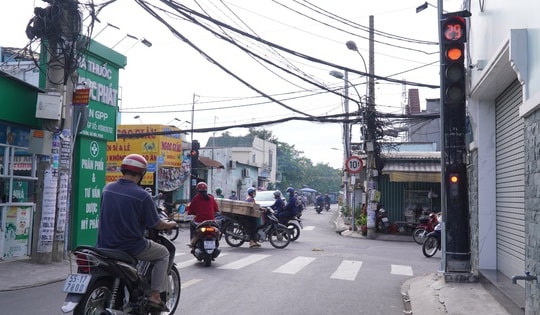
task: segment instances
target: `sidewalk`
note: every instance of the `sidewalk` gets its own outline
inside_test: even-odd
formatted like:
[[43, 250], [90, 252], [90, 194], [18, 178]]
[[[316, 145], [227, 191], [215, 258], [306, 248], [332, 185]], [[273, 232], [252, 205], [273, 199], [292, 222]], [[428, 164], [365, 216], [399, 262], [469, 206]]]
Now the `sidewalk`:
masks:
[[[70, 262], [68, 261], [54, 262], [50, 264], [41, 264], [30, 259], [19, 259], [19, 260], [0, 262], [0, 292], [5, 291], [9, 291], [38, 286], [59, 281], [63, 281], [69, 273], [76, 272], [76, 268], [70, 271]], [[73, 262], [72, 266], [75, 266], [75, 262]]]
[[[470, 283], [464, 283], [446, 282], [442, 274], [435, 271], [433, 274], [418, 276], [405, 281], [402, 285], [401, 289], [404, 305], [404, 309], [403, 314], [434, 315], [445, 314], [459, 315], [472, 314], [507, 315], [511, 314], [488, 292], [480, 282]], [[355, 231], [350, 231], [349, 226], [344, 224], [342, 214], [337, 212], [333, 221], [335, 227], [335, 231], [343, 236], [348, 237], [362, 238], [368, 240], [368, 238]], [[408, 241], [413, 242], [412, 235], [407, 235], [377, 234], [375, 240], [390, 241]]]

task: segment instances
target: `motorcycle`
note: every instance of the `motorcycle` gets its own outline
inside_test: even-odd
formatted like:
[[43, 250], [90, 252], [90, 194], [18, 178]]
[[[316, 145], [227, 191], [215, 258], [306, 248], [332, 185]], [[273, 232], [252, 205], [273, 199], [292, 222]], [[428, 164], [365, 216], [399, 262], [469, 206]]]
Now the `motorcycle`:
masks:
[[330, 202], [326, 201], [325, 202], [325, 210], [328, 211], [329, 211], [330, 207]]
[[437, 251], [441, 249], [441, 223], [438, 223], [435, 227], [433, 231], [427, 234], [427, 236], [422, 246], [422, 251], [424, 255], [424, 256], [429, 257], [427, 258], [434, 256]]
[[[257, 228], [257, 232], [255, 237], [255, 241], [262, 242], [268, 240], [274, 248], [282, 249], [288, 246], [291, 240], [291, 235], [288, 227], [280, 223], [275, 215], [273, 210], [269, 208], [263, 207], [261, 213], [264, 217], [263, 224]], [[250, 238], [247, 232], [247, 228], [243, 222], [242, 216], [226, 213], [222, 213], [223, 222], [222, 223], [222, 228], [227, 244], [232, 247], [239, 247], [245, 242], [249, 242]]]
[[[77, 273], [69, 274], [64, 283], [63, 290], [67, 295], [61, 309], [63, 313], [73, 312], [74, 315], [93, 314], [107, 315], [120, 314], [143, 315], [159, 315], [165, 313], [148, 306], [148, 299], [144, 294], [150, 290], [152, 263], [147, 261], [140, 261], [125, 252], [120, 250], [97, 248], [89, 246], [78, 246], [73, 251], [77, 265]], [[169, 252], [169, 261], [166, 281], [165, 291], [161, 292], [161, 298], [168, 310], [165, 314], [174, 314], [179, 302], [181, 287], [181, 281], [179, 272], [174, 263], [175, 247], [172, 242], [155, 230], [148, 230], [147, 237], [165, 246]]]
[[433, 231], [435, 226], [439, 223], [438, 215], [434, 213], [429, 213], [428, 217], [424, 216], [419, 218], [419, 222], [420, 224], [415, 227], [412, 233], [413, 239], [417, 244], [423, 244], [428, 234]]
[[[159, 233], [167, 237], [170, 241], [173, 241], [178, 237], [180, 228], [177, 224], [176, 228], [165, 230], [160, 230]], [[170, 218], [171, 216], [166, 210], [159, 206], [158, 211], [161, 217], [164, 217], [170, 220], [173, 220]]]
[[317, 201], [315, 205], [315, 209], [318, 214], [320, 214], [322, 211], [324, 207], [324, 202], [321, 202]]
[[221, 251], [218, 247], [219, 247], [219, 241], [221, 237], [221, 233], [219, 229], [219, 225], [216, 221], [212, 220], [207, 220], [198, 224], [195, 228], [194, 237], [196, 241], [195, 241], [191, 251], [195, 258], [199, 261], [204, 261], [204, 265], [208, 267], [219, 255]]
[[300, 213], [295, 216], [287, 217], [280, 220], [280, 223], [286, 226], [289, 230], [291, 238], [291, 241], [295, 241], [299, 238], [300, 234], [300, 230], [303, 229], [303, 225], [301, 219], [300, 220], [301, 213]]
[[389, 220], [387, 211], [385, 209], [381, 209], [377, 211], [376, 220], [376, 226], [378, 231], [386, 234], [389, 233], [389, 232], [391, 225]]

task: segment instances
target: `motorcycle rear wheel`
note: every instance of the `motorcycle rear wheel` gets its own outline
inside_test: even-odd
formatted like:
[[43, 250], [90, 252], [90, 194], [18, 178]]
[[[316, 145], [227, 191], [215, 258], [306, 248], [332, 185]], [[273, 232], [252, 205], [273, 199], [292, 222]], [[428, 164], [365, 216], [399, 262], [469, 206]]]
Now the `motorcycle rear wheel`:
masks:
[[270, 231], [268, 237], [270, 242], [273, 247], [280, 249], [282, 249], [288, 246], [291, 240], [291, 236], [288, 228], [276, 227]]
[[439, 242], [437, 238], [434, 236], [428, 236], [425, 240], [422, 247], [422, 251], [424, 255], [425, 256], [429, 258], [430, 257], [434, 256], [434, 255], [437, 251], [439, 246]]
[[73, 313], [74, 315], [97, 314], [101, 314], [105, 311], [109, 304], [112, 294], [111, 290], [112, 282], [108, 280], [101, 279], [96, 281], [93, 285], [88, 288], [87, 291], [80, 302], [76, 307]]
[[413, 230], [412, 235], [413, 239], [416, 243], [421, 245], [423, 244], [425, 240], [427, 235], [427, 231], [423, 228], [417, 228]]
[[225, 240], [228, 245], [232, 247], [238, 247], [242, 246], [244, 242], [244, 238], [246, 238], [247, 234], [243, 226], [238, 223], [234, 222], [233, 222], [226, 225], [224, 231], [225, 236]]

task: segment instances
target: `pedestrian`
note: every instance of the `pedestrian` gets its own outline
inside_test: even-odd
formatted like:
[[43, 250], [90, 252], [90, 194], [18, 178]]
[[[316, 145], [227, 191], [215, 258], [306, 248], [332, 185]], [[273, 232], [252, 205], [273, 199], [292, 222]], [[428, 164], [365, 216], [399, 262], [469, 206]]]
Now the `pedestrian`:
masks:
[[148, 298], [148, 304], [151, 308], [161, 311], [169, 311], [161, 300], [160, 293], [166, 278], [169, 259], [169, 252], [165, 246], [145, 238], [145, 229], [162, 230], [176, 228], [176, 222], [159, 219], [157, 210], [151, 195], [139, 185], [147, 170], [148, 163], [142, 155], [136, 154], [129, 154], [123, 160], [120, 168], [122, 175], [117, 181], [107, 184], [104, 188], [102, 194], [98, 227], [97, 244], [98, 248], [122, 250], [139, 260], [150, 261], [153, 265], [151, 277], [150, 294]]

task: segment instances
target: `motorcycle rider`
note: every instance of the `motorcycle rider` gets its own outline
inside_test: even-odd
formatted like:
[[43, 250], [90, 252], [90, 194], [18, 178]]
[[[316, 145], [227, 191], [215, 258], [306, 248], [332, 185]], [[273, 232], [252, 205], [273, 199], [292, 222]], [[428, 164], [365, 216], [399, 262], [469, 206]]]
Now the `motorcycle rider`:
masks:
[[274, 210], [275, 210], [275, 214], [277, 218], [278, 218], [280, 222], [289, 216], [284, 209], [285, 205], [285, 203], [281, 197], [282, 196], [280, 191], [276, 190], [273, 194], [275, 199], [275, 202], [269, 207]]
[[151, 290], [147, 305], [152, 308], [163, 311], [168, 311], [166, 305], [161, 301], [160, 292], [166, 278], [169, 259], [169, 252], [166, 247], [144, 237], [146, 228], [160, 230], [175, 228], [177, 224], [173, 221], [166, 221], [159, 218], [152, 196], [139, 185], [147, 170], [148, 163], [142, 155], [136, 154], [129, 154], [123, 160], [121, 166], [122, 176], [115, 182], [107, 184], [104, 188], [102, 194], [96, 247], [100, 248], [115, 249], [124, 251], [138, 259], [152, 262], [153, 266], [151, 278]]
[[293, 187], [288, 187], [286, 191], [287, 195], [288, 193], [288, 198], [287, 203], [283, 209], [284, 212], [285, 210], [287, 214], [291, 214], [291, 216], [295, 216], [298, 212], [299, 210], [299, 206], [298, 204], [302, 201], [298, 200], [297, 196]]
[[328, 205], [330, 205], [330, 197], [328, 193], [326, 193], [324, 198], [325, 206]]
[[199, 182], [196, 186], [197, 192], [186, 209], [189, 215], [195, 215], [190, 225], [190, 233], [191, 247], [194, 248], [197, 240], [194, 236], [196, 226], [204, 221], [209, 220], [215, 220], [215, 213], [219, 212], [218, 204], [217, 203], [212, 195], [207, 193], [208, 187], [205, 182]]
[[[261, 245], [255, 240], [256, 238], [257, 228], [258, 226], [257, 217], [245, 216], [245, 223], [250, 240], [249, 247], [251, 248], [260, 247]], [[253, 187], [251, 187], [247, 189], [247, 193], [248, 195], [245, 200], [246, 202], [250, 202], [255, 203], [256, 189]]]
[[222, 189], [219, 187], [215, 189], [216, 197], [219, 198], [225, 198], [225, 197], [222, 192]]
[[236, 191], [233, 190], [232, 192], [231, 190], [231, 194], [228, 198], [228, 199], [233, 200], [238, 200], [238, 196], [236, 195]]

